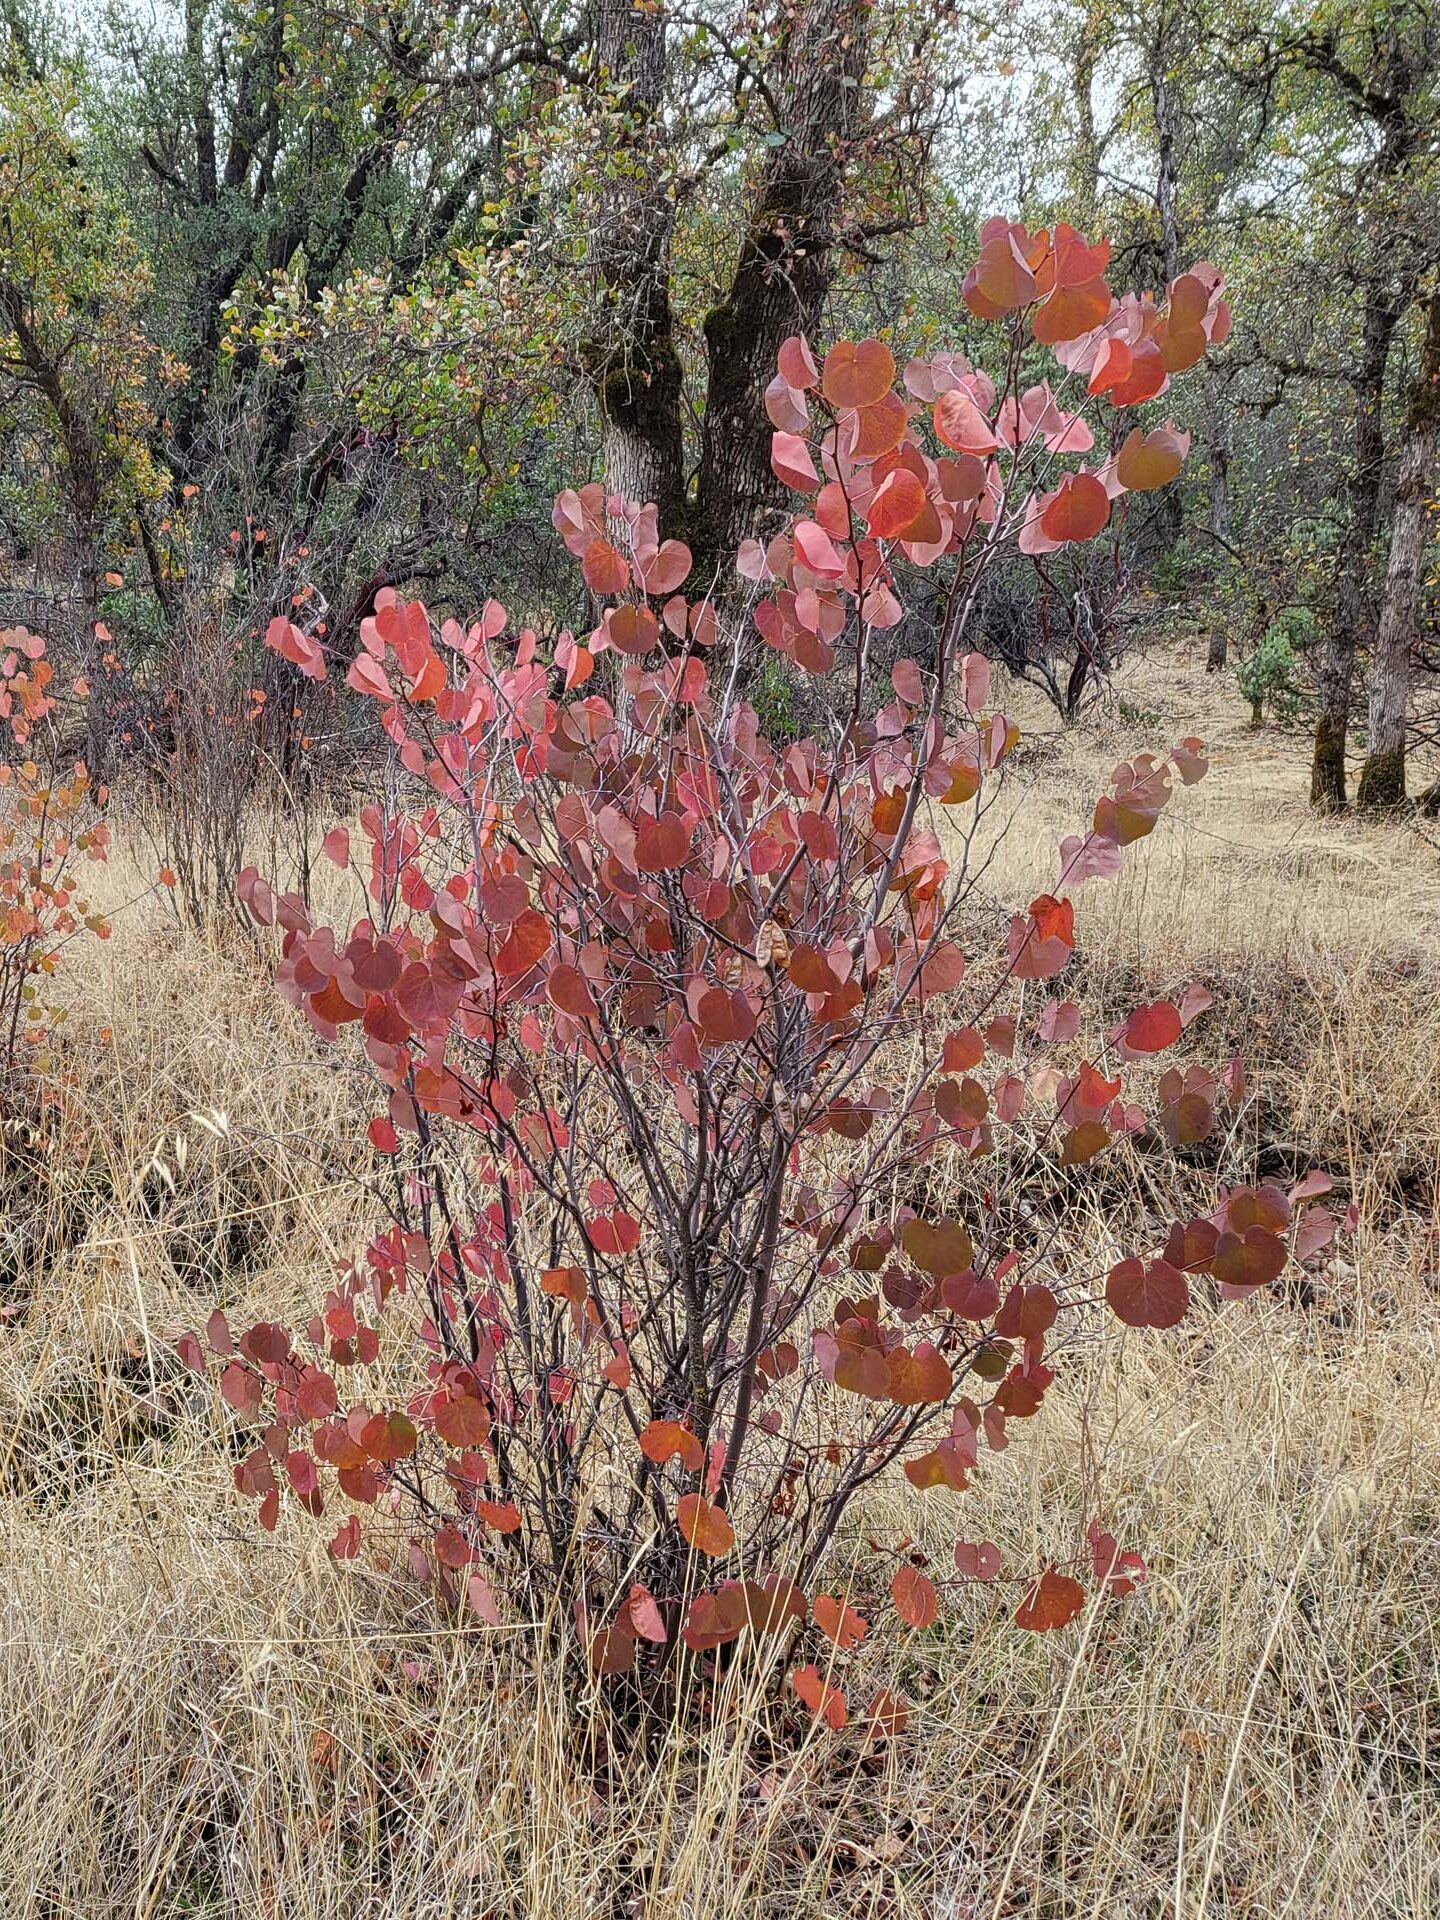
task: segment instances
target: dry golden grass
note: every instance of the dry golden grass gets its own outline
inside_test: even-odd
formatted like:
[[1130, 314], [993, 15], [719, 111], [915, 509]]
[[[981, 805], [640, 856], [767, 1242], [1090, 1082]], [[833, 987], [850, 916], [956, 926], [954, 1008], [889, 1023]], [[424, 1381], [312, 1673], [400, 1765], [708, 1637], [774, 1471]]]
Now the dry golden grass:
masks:
[[[1027, 899], [1111, 760], [1194, 725], [1220, 742], [1212, 779], [1180, 801], [1119, 885], [1089, 889], [1081, 920], [1099, 994], [1202, 975], [1217, 994], [1206, 1051], [1235, 1040], [1258, 1072], [1261, 1130], [1328, 1164], [1362, 1203], [1362, 1229], [1307, 1305], [1259, 1299], [1156, 1338], [1111, 1327], [1073, 1355], [1040, 1420], [987, 1466], [959, 1510], [965, 1537], [996, 1540], [1015, 1568], [1073, 1552], [1079, 1526], [1099, 1508], [1154, 1569], [1141, 1593], [1053, 1638], [1013, 1631], [1014, 1589], [974, 1589], [945, 1628], [892, 1651], [883, 1674], [921, 1702], [906, 1737], [878, 1757], [830, 1736], [798, 1746], [743, 1665], [726, 1711], [704, 1730], [662, 1738], [646, 1772], [607, 1768], [600, 1722], [571, 1697], [544, 1630], [446, 1632], [406, 1589], [332, 1566], [303, 1515], [266, 1540], [232, 1491], [220, 1410], [171, 1360], [165, 1338], [219, 1298], [236, 1308], [310, 1301], [362, 1230], [342, 1148], [354, 1098], [241, 953], [179, 937], [142, 910], [85, 958], [66, 1056], [74, 1081], [35, 1213], [9, 1216], [0, 1351], [0, 1547], [4, 1560], [4, 1689], [0, 1720], [0, 1912], [29, 1920], [200, 1915], [255, 1920], [772, 1915], [1136, 1920], [1427, 1915], [1440, 1910], [1440, 1451], [1437, 1176], [1440, 1159], [1440, 866], [1417, 833], [1311, 823], [1301, 804], [1303, 750], [1272, 735], [1253, 743], [1219, 693], [1188, 660], [1146, 665], [1127, 697], [1163, 717], [1031, 750], [1029, 802], [990, 871], [997, 895]], [[948, 1554], [956, 1516], [898, 1484], [880, 1489], [862, 1524]], [[1111, 1229], [1099, 1199], [1064, 1222], [1067, 1241], [1102, 1263]]]
[[[1097, 718], [1067, 734], [1030, 688], [1006, 686], [1006, 704], [1022, 724], [1021, 778], [996, 820], [1023, 802], [992, 867], [998, 889], [1015, 898], [1037, 872], [1054, 877], [1054, 847], [1087, 810], [1116, 762], [1194, 732], [1207, 741], [1211, 773], [1163, 814], [1142, 861], [1131, 861], [1117, 881], [1087, 887], [1084, 921], [1097, 945], [1153, 975], [1171, 957], [1189, 967], [1258, 965], [1265, 970], [1351, 965], [1372, 955], [1432, 953], [1440, 912], [1440, 869], [1431, 828], [1318, 818], [1306, 806], [1308, 740], [1269, 728], [1253, 730], [1230, 675], [1206, 675], [1201, 648], [1149, 652], [1126, 666]], [[1412, 772], [1412, 788], [1431, 776], [1422, 769]]]

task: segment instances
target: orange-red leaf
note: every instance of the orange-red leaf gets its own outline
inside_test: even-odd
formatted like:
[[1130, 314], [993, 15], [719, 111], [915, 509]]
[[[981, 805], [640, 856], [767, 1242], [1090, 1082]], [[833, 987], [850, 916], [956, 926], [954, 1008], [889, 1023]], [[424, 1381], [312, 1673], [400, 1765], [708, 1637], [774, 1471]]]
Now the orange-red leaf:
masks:
[[1036, 340], [1044, 344], [1056, 344], [1076, 340], [1103, 323], [1110, 312], [1112, 297], [1110, 289], [1103, 278], [1098, 276], [1077, 286], [1060, 286], [1033, 315], [1032, 326]]
[[796, 1669], [791, 1677], [796, 1694], [815, 1717], [823, 1718], [833, 1731], [841, 1731], [847, 1723], [848, 1712], [844, 1693], [826, 1681], [812, 1663]]
[[361, 1445], [372, 1460], [381, 1463], [393, 1463], [410, 1456], [415, 1451], [417, 1436], [413, 1422], [403, 1412], [375, 1414], [364, 1426], [359, 1437]]
[[485, 1404], [471, 1393], [453, 1394], [436, 1409], [434, 1419], [436, 1433], [448, 1445], [459, 1450], [471, 1449], [483, 1446], [490, 1436], [491, 1417]]
[[868, 1631], [868, 1621], [842, 1601], [828, 1595], [820, 1595], [812, 1602], [812, 1615], [818, 1628], [841, 1650], [848, 1651], [859, 1645]]
[[1124, 1042], [1133, 1052], [1156, 1052], [1173, 1045], [1181, 1035], [1182, 1027], [1178, 1009], [1169, 1001], [1158, 1001], [1137, 1007], [1127, 1018], [1123, 1031]]
[[736, 1543], [734, 1529], [725, 1510], [697, 1492], [681, 1496], [677, 1506], [677, 1521], [682, 1535], [696, 1552], [712, 1557], [724, 1557]]
[[637, 829], [635, 843], [636, 864], [641, 872], [652, 873], [672, 870], [683, 865], [690, 847], [691, 827], [683, 814], [668, 810], [657, 818], [642, 820]]
[[901, 1347], [887, 1355], [889, 1378], [888, 1397], [900, 1406], [916, 1406], [940, 1402], [947, 1398], [954, 1384], [950, 1367], [933, 1344], [921, 1341], [912, 1353]]
[[1103, 529], [1110, 517], [1110, 500], [1105, 488], [1097, 476], [1086, 472], [1068, 476], [1041, 515], [1040, 529], [1049, 540], [1072, 542], [1088, 540]]
[[877, 490], [868, 512], [869, 531], [878, 539], [888, 539], [900, 536], [915, 523], [928, 504], [926, 492], [920, 480], [906, 468], [898, 467], [885, 478]]
[[835, 408], [849, 409], [873, 406], [888, 392], [895, 379], [895, 362], [890, 349], [877, 339], [869, 338], [857, 343], [844, 340], [836, 342], [826, 354], [821, 388], [826, 398]]
[[657, 644], [659, 629], [655, 614], [647, 607], [626, 604], [610, 610], [605, 622], [605, 631], [612, 646], [619, 652], [628, 656], [637, 657], [648, 652]]
[[925, 1630], [938, 1618], [938, 1595], [933, 1582], [919, 1569], [907, 1564], [897, 1569], [891, 1583], [891, 1599], [900, 1618], [914, 1630]]
[[704, 1463], [704, 1449], [697, 1435], [682, 1423], [672, 1420], [652, 1420], [640, 1433], [639, 1444], [646, 1457], [660, 1465], [678, 1454], [685, 1470], [696, 1473]]
[[541, 1275], [541, 1290], [543, 1294], [565, 1299], [577, 1307], [583, 1304], [587, 1291], [585, 1276], [579, 1269], [571, 1265], [544, 1270]]
[[867, 1735], [871, 1740], [895, 1738], [904, 1731], [909, 1719], [909, 1707], [903, 1698], [882, 1687], [872, 1697], [864, 1713], [864, 1727]]
[[1084, 1590], [1077, 1581], [1060, 1573], [1051, 1565], [1045, 1570], [1026, 1595], [1015, 1615], [1016, 1625], [1029, 1631], [1047, 1631], [1059, 1629], [1070, 1623], [1083, 1608], [1085, 1600]]
[[519, 915], [496, 954], [494, 964], [497, 973], [511, 977], [525, 974], [547, 954], [551, 945], [551, 929], [544, 917], [532, 909]]
[[1133, 363], [1131, 349], [1128, 343], [1117, 338], [1105, 340], [1096, 357], [1087, 388], [1089, 395], [1100, 395], [1113, 390], [1130, 377]]
[[1027, 305], [1035, 299], [1038, 290], [1035, 278], [1008, 231], [985, 243], [974, 271], [974, 286], [984, 301], [1004, 312]]
[[562, 963], [552, 967], [546, 981], [546, 996], [558, 1010], [578, 1019], [592, 1019], [596, 1017], [597, 1009], [589, 984], [576, 967]]
[[587, 584], [596, 595], [612, 596], [623, 592], [629, 581], [629, 564], [616, 548], [603, 538], [597, 538], [589, 547], [582, 563], [582, 572]]

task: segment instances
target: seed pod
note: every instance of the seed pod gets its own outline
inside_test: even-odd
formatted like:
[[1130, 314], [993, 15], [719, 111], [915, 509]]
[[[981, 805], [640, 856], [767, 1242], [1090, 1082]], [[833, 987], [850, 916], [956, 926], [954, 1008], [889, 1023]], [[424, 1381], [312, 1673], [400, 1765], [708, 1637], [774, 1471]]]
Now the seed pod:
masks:
[[755, 951], [755, 957], [758, 963], [767, 967], [786, 967], [790, 956], [789, 944], [783, 931], [774, 919], [767, 918], [761, 925], [758, 932]]

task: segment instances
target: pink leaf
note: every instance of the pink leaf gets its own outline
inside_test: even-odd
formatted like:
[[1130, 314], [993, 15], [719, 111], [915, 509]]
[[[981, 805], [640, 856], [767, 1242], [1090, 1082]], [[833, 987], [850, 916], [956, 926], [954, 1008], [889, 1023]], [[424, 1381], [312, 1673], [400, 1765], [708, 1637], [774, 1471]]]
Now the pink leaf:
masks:
[[386, 674], [377, 661], [367, 653], [362, 653], [355, 658], [346, 674], [346, 682], [353, 690], [387, 702], [393, 702], [394, 695]]
[[630, 1589], [627, 1605], [630, 1620], [636, 1632], [642, 1637], [656, 1644], [664, 1644], [667, 1636], [662, 1616], [653, 1595], [642, 1585], [636, 1582]]
[[785, 485], [797, 491], [806, 492], [819, 487], [819, 478], [808, 445], [795, 432], [777, 431], [772, 437], [771, 460], [772, 470]]

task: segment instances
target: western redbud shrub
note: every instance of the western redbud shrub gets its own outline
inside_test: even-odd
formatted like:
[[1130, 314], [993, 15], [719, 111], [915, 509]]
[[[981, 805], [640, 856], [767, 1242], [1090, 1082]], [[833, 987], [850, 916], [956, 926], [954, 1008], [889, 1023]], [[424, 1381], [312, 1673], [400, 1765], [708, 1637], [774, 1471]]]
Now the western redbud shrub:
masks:
[[[955, 1515], [954, 1565], [942, 1574], [907, 1544], [877, 1549], [895, 1616], [923, 1631], [960, 1584], [1012, 1576], [1021, 1628], [1063, 1627], [1088, 1597], [1127, 1594], [1145, 1570], [1096, 1517], [1072, 1564], [1004, 1569], [994, 1543], [965, 1536], [963, 1490], [1043, 1403], [1064, 1345], [1104, 1307], [1147, 1337], [1182, 1320], [1198, 1277], [1228, 1299], [1252, 1294], [1329, 1234], [1308, 1187], [1240, 1187], [1103, 1273], [1070, 1270], [1019, 1198], [1153, 1124], [1178, 1145], [1202, 1141], [1239, 1079], [1190, 1064], [1132, 1090], [1132, 1068], [1176, 1045], [1204, 990], [1135, 1007], [1081, 1046], [1082, 1010], [1060, 985], [1075, 952], [1074, 894], [1108, 875], [1206, 763], [1198, 740], [1124, 764], [992, 953], [971, 850], [1017, 740], [966, 637], [986, 571], [1006, 550], [1047, 551], [1087, 540], [1180, 469], [1187, 436], [1128, 422], [1229, 325], [1216, 274], [1204, 266], [1175, 280], [1165, 301], [1109, 294], [1105, 245], [991, 222], [965, 299], [998, 333], [997, 378], [950, 352], [897, 369], [881, 340], [838, 341], [819, 362], [801, 337], [785, 342], [769, 394], [775, 473], [798, 497], [787, 531], [736, 556], [753, 601], [736, 631], [686, 588], [692, 556], [647, 507], [588, 486], [559, 496], [553, 521], [602, 611], [594, 631], [544, 645], [491, 601], [468, 627], [387, 594], [365, 624], [346, 681], [377, 706], [395, 759], [383, 792], [325, 846], [365, 896], [352, 922], [333, 927], [247, 869], [239, 890], [256, 921], [284, 929], [277, 985], [324, 1039], [367, 1063], [378, 1093], [368, 1138], [389, 1196], [388, 1221], [302, 1329], [264, 1322], [236, 1335], [220, 1313], [179, 1343], [252, 1436], [235, 1478], [272, 1529], [284, 1498], [321, 1517], [338, 1560], [368, 1553], [491, 1624], [559, 1611], [594, 1670], [651, 1688], [753, 1635], [814, 1715], [838, 1729], [873, 1594], [826, 1591], [827, 1552], [857, 1495], [889, 1468]], [[832, 689], [830, 732], [775, 748], [735, 690], [737, 657], [756, 637]], [[899, 660], [885, 706], [865, 710], [868, 650], [904, 614], [891, 567], [897, 553], [939, 581], [944, 610], [926, 658]], [[270, 644], [316, 678], [330, 666], [317, 636], [281, 620]], [[383, 1321], [403, 1301], [385, 1378], [411, 1353], [411, 1387], [400, 1398], [375, 1386]], [[863, 1711], [872, 1732], [894, 1732], [905, 1705], [882, 1688]], [[1031, 379], [1045, 349], [1059, 373]]]
[[[109, 924], [84, 895], [83, 865], [107, 858], [109, 829], [101, 816], [104, 794], [94, 788], [84, 763], [68, 758], [57, 710], [53, 668], [44, 638], [20, 627], [0, 631], [0, 829], [0, 1097], [12, 1093], [48, 1029], [65, 1011], [51, 987], [68, 943], [78, 935], [108, 936]], [[87, 692], [84, 681], [76, 682], [76, 697], [83, 702]]]

